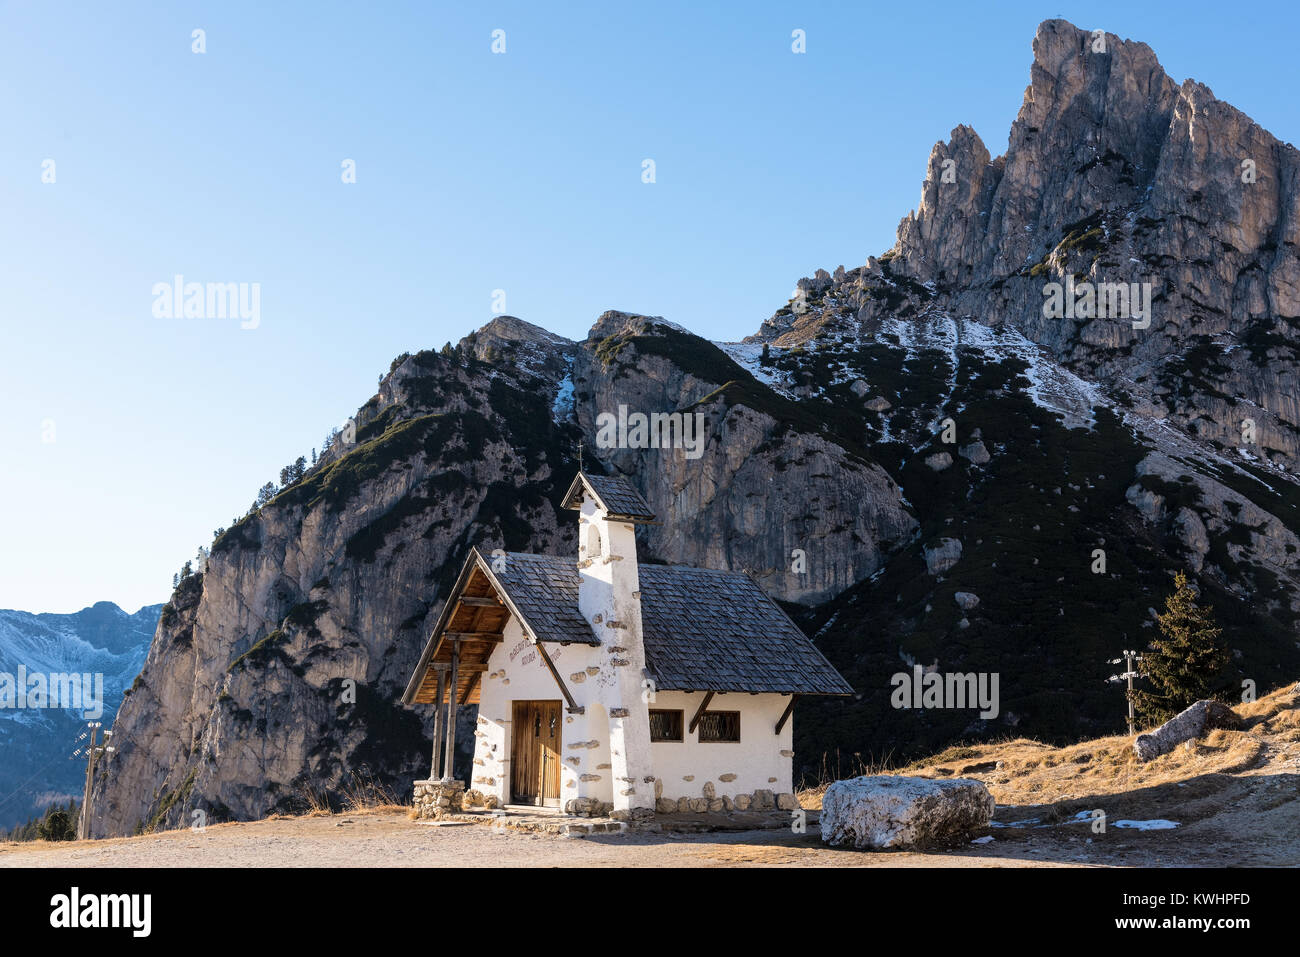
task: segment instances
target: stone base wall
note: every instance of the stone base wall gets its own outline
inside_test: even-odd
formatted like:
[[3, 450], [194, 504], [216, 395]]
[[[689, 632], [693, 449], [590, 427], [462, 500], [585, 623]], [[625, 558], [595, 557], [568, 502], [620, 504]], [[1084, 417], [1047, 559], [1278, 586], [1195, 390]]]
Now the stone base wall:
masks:
[[[739, 811], [794, 811], [800, 807], [794, 794], [761, 789], [748, 794], [717, 797], [709, 793], [711, 787], [706, 784], [701, 797], [657, 798], [655, 808], [636, 808], [628, 810], [615, 810], [611, 803], [587, 797], [570, 799], [563, 804], [565, 815], [587, 818], [604, 818], [636, 824], [651, 820], [654, 814], [713, 813]], [[467, 790], [464, 782], [428, 780], [414, 782], [414, 807], [418, 819], [438, 819], [470, 810], [497, 810], [502, 806], [498, 796], [473, 789]]]
[[755, 790], [752, 794], [742, 794], [718, 797], [713, 794], [711, 784], [706, 784], [701, 797], [657, 798], [655, 809], [657, 813], [710, 813], [740, 811], [794, 811], [800, 807], [795, 795], [787, 792], [779, 793], [764, 789]]
[[585, 817], [610, 817], [613, 811], [613, 803], [587, 797], [569, 799], [564, 805], [564, 813], [571, 815]]
[[493, 793], [485, 794], [476, 788], [465, 791], [463, 798], [463, 806], [466, 810], [479, 809], [495, 810], [502, 806], [501, 802], [497, 795]]
[[448, 815], [461, 813], [464, 805], [465, 789], [465, 782], [455, 781], [424, 780], [414, 782], [414, 807], [418, 819], [439, 819]]

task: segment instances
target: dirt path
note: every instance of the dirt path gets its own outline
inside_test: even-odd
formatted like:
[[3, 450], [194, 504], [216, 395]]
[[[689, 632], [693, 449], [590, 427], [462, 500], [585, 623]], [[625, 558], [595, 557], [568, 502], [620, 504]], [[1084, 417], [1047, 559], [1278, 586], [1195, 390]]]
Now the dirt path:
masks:
[[801, 835], [772, 830], [717, 834], [600, 835], [574, 839], [512, 831], [499, 833], [484, 825], [435, 825], [413, 822], [397, 811], [332, 816], [288, 818], [212, 826], [202, 833], [176, 831], [142, 837], [62, 844], [34, 843], [0, 845], [0, 867], [180, 866], [185, 867], [363, 866], [648, 867], [781, 866], [822, 867], [1051, 865], [1051, 860], [1002, 856], [978, 846], [937, 854], [900, 853], [870, 854], [824, 848], [815, 833]]

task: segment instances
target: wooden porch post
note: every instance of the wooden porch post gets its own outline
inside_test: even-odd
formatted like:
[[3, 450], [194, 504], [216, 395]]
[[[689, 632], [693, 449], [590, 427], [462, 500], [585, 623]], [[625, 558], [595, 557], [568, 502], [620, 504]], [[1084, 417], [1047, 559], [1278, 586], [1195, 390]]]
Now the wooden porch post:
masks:
[[436, 778], [439, 773], [442, 742], [444, 731], [444, 720], [443, 699], [445, 691], [446, 677], [446, 670], [439, 669], [437, 673], [437, 688], [435, 702], [435, 726], [433, 738], [433, 747], [430, 780]]
[[453, 644], [450, 670], [445, 754], [442, 781], [451, 781], [453, 776], [458, 699], [459, 656], [461, 643], [458, 638]]

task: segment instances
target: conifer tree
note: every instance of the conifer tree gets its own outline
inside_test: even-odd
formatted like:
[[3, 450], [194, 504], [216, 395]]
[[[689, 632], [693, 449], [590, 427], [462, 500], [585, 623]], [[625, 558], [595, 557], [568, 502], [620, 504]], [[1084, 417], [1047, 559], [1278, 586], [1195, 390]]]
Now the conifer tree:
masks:
[[74, 840], [76, 836], [76, 823], [70, 812], [56, 806], [51, 806], [38, 826], [38, 833], [41, 838], [47, 841], [59, 841]]
[[1197, 605], [1198, 595], [1185, 573], [1181, 571], [1175, 577], [1173, 594], [1166, 598], [1166, 611], [1156, 616], [1160, 637], [1151, 642], [1151, 649], [1144, 653], [1139, 664], [1139, 671], [1149, 688], [1135, 692], [1135, 703], [1139, 716], [1153, 724], [1162, 723], [1199, 700], [1212, 697], [1222, 689], [1221, 680], [1231, 652], [1221, 640], [1222, 630], [1216, 625], [1212, 607]]

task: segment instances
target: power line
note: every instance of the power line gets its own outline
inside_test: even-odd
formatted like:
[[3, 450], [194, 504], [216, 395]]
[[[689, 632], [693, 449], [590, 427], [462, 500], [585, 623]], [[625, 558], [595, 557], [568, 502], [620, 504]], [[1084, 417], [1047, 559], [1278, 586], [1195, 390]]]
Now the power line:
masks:
[[[26, 786], [46, 772], [50, 768], [54, 766], [60, 759], [56, 757], [40, 769], [16, 789], [4, 798], [0, 800], [0, 807], [23, 791]], [[71, 760], [79, 755], [81, 749], [79, 749], [71, 755], [68, 755], [64, 760]], [[83, 732], [74, 742], [78, 741], [86, 736], [86, 732]]]
[[[96, 740], [97, 732], [102, 726], [102, 722], [95, 721], [87, 723], [90, 730], [90, 743], [87, 749], [87, 770], [83, 801], [78, 823], [78, 839], [85, 839], [89, 837], [89, 828], [91, 816], [93, 777], [96, 758], [101, 754], [114, 751], [112, 747], [106, 745], [97, 747]], [[104, 732], [105, 741], [112, 736], [113, 731], [109, 730]]]
[[1135, 662], [1142, 660], [1142, 656], [1135, 650], [1124, 650], [1121, 658], [1108, 660], [1107, 664], [1125, 664], [1125, 671], [1119, 674], [1110, 676], [1106, 681], [1116, 683], [1127, 680], [1127, 716], [1128, 734], [1133, 734], [1135, 730], [1134, 695], [1133, 680], [1141, 675], [1135, 668]]

